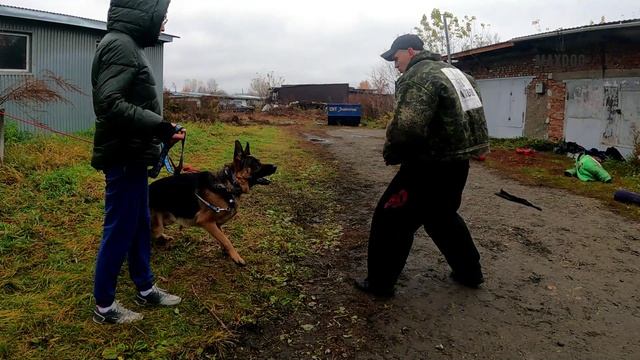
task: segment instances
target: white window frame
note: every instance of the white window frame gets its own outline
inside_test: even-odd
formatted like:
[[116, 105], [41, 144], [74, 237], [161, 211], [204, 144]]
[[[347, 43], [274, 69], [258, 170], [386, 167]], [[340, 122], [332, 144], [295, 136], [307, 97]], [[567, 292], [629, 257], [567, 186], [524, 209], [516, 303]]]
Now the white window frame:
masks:
[[8, 69], [0, 68], [0, 73], [30, 73], [31, 69], [31, 34], [0, 30], [0, 35], [4, 35], [19, 36], [25, 37], [27, 39], [26, 48], [26, 57], [25, 61], [26, 69]]

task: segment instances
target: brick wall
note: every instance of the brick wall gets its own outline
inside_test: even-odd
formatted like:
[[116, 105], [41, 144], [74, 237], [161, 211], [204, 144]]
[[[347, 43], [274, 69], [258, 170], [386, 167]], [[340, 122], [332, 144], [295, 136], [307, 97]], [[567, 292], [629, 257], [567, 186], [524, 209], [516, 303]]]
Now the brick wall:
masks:
[[547, 83], [548, 88], [547, 92], [548, 102], [548, 110], [547, 114], [548, 122], [548, 138], [552, 140], [561, 140], [564, 136], [565, 105], [566, 93], [566, 85], [565, 83], [553, 80], [548, 80]]

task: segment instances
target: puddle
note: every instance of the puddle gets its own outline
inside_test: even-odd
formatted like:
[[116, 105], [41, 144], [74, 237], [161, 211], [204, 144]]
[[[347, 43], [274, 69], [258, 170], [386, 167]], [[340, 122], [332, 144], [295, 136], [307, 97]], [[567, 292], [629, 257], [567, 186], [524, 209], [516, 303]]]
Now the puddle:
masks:
[[315, 143], [328, 144], [332, 143], [331, 142], [330, 140], [318, 137], [313, 135], [307, 134], [305, 134], [307, 140]]

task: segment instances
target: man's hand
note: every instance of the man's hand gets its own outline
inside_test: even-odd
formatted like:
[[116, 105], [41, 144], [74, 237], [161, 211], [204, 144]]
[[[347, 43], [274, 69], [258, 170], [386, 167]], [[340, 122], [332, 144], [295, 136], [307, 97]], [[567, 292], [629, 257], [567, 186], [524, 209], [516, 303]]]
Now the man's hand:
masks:
[[[182, 128], [172, 136], [170, 141], [170, 145], [172, 145], [176, 143], [185, 139], [186, 133], [186, 129], [184, 128]], [[178, 125], [174, 123], [171, 124], [175, 127], [174, 128]]]

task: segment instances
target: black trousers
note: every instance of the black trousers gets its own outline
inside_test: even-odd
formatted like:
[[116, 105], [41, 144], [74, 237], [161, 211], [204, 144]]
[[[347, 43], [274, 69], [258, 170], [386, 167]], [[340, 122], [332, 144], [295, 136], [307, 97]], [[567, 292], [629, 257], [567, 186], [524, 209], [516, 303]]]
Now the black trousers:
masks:
[[368, 249], [368, 279], [371, 286], [379, 288], [390, 288], [394, 286], [407, 260], [413, 241], [415, 233], [422, 225], [444, 256], [454, 272], [462, 276], [474, 278], [481, 275], [480, 257], [464, 220], [457, 213], [461, 203], [461, 198], [469, 172], [469, 160], [449, 162], [435, 162], [416, 164], [403, 164], [398, 172], [382, 196], [375, 210], [372, 221]]

